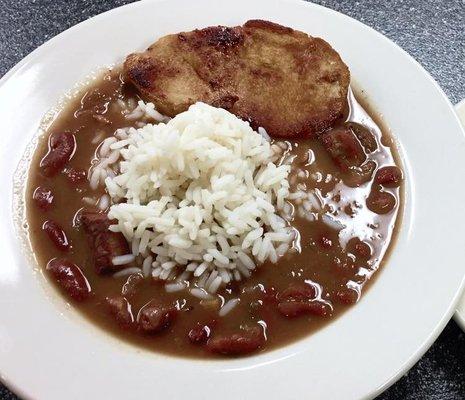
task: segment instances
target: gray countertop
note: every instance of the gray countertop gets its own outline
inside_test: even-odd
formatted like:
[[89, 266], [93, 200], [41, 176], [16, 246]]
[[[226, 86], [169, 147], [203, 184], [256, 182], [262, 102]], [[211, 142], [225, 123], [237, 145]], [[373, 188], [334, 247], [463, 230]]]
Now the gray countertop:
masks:
[[[465, 0], [394, 0], [390, 1], [374, 0], [359, 1], [343, 0], [322, 0], [314, 2], [344, 13], [359, 20], [383, 33], [407, 51], [423, 65], [439, 83], [454, 104], [465, 97]], [[59, 0], [54, 1], [42, 0], [0, 0], [0, 77], [25, 56], [48, 39], [81, 21], [107, 10], [131, 2], [124, 0], [83, 0], [79, 1]], [[446, 400], [465, 399], [465, 335], [452, 320], [433, 346], [406, 376], [378, 398], [378, 400]], [[17, 397], [0, 384], [0, 400], [17, 400]]]

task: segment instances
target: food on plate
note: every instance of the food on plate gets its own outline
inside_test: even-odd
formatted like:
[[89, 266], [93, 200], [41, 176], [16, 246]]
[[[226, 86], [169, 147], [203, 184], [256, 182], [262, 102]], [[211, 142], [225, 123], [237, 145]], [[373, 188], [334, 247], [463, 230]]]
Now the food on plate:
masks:
[[311, 137], [325, 130], [342, 118], [345, 110], [350, 77], [349, 70], [335, 50], [323, 39], [311, 37], [304, 33], [266, 21], [250, 20], [242, 26], [232, 27], [218, 26], [170, 35], [160, 38], [145, 51], [128, 56], [124, 65], [125, 77], [135, 85], [145, 98], [153, 102], [158, 111], [172, 117], [188, 109], [190, 105], [199, 101], [223, 108], [250, 122], [253, 128], [263, 127], [272, 137]]
[[392, 141], [357, 100], [348, 86], [350, 73], [336, 52], [323, 40], [265, 21], [250, 21], [238, 28], [214, 27], [162, 37], [145, 52], [129, 56], [124, 66], [106, 72], [87, 87], [61, 111], [39, 143], [30, 167], [27, 193], [27, 217], [32, 248], [46, 275], [73, 305], [102, 328], [144, 348], [178, 355], [200, 357], [242, 356], [280, 347], [317, 330], [357, 303], [370, 280], [386, 260], [399, 224], [403, 177]]

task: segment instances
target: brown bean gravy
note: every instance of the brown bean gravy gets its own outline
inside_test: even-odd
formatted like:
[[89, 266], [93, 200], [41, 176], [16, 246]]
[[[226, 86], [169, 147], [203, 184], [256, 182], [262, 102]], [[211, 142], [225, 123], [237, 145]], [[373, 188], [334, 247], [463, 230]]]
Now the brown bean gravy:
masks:
[[[97, 202], [106, 191], [102, 185], [92, 191], [88, 178], [91, 165], [96, 162], [96, 152], [104, 139], [113, 135], [116, 129], [136, 125], [136, 121], [127, 119], [121, 109], [134, 107], [138, 96], [116, 70], [105, 74], [65, 107], [40, 141], [31, 164], [27, 190], [27, 218], [33, 250], [45, 274], [80, 312], [102, 328], [123, 339], [147, 349], [175, 355], [194, 357], [208, 357], [222, 355], [237, 355], [274, 349], [310, 334], [336, 318], [357, 302], [373, 275], [385, 262], [398, 224], [402, 198], [401, 182], [402, 178], [392, 139], [375, 124], [370, 116], [350, 93], [347, 120], [321, 135], [318, 139], [274, 142], [284, 150], [283, 158], [292, 156], [291, 193], [300, 190], [314, 193], [311, 199], [293, 198], [289, 206], [295, 209], [292, 225], [299, 231], [300, 242], [274, 264], [267, 262], [259, 266], [249, 278], [229, 284], [210, 300], [193, 297], [188, 291], [166, 292], [162, 281], [137, 274], [114, 278], [114, 272], [96, 268], [96, 257], [105, 257], [124, 243], [107, 232], [108, 223]], [[219, 316], [219, 308], [231, 298], [240, 298], [239, 302], [226, 316]], [[316, 212], [311, 203], [320, 203]]]

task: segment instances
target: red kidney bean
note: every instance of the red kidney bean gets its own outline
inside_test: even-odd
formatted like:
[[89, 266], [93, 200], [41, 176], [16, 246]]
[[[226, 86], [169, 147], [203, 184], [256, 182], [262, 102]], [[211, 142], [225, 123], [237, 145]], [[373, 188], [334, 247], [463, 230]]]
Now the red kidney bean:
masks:
[[121, 296], [117, 296], [113, 297], [106, 297], [106, 301], [110, 314], [114, 317], [116, 321], [122, 328], [127, 329], [131, 329], [134, 324], [134, 318], [132, 312], [131, 304], [129, 302], [125, 297]]
[[336, 293], [336, 297], [340, 303], [347, 304], [355, 304], [358, 300], [360, 296], [358, 292], [356, 290], [346, 287], [339, 289]]
[[331, 130], [321, 136], [321, 141], [335, 163], [342, 171], [348, 171], [350, 167], [357, 167], [362, 165], [366, 158], [366, 156], [361, 145], [353, 132], [347, 127], [339, 127]]
[[352, 169], [348, 175], [349, 176], [344, 177], [344, 181], [348, 186], [353, 187], [358, 187], [370, 181], [377, 166], [376, 162], [369, 160], [358, 168]]
[[318, 244], [324, 249], [328, 249], [332, 248], [333, 244], [332, 240], [327, 236], [323, 234], [319, 237]]
[[392, 211], [396, 204], [396, 198], [391, 194], [387, 192], [375, 190], [372, 190], [366, 201], [367, 208], [377, 214], [386, 214]]
[[378, 184], [382, 185], [386, 187], [398, 187], [403, 179], [402, 171], [398, 167], [394, 166], [386, 166], [388, 167], [383, 167], [378, 170], [375, 176], [374, 182]]
[[359, 242], [355, 244], [354, 251], [356, 255], [357, 256], [361, 258], [368, 259], [372, 256], [371, 255], [372, 251], [370, 246], [366, 243], [362, 241], [359, 241]]
[[44, 230], [50, 239], [54, 244], [60, 251], [68, 251], [70, 247], [70, 244], [66, 235], [66, 234], [60, 225], [51, 220], [47, 220], [43, 225], [42, 229]]
[[293, 284], [289, 285], [286, 289], [279, 293], [278, 292], [277, 298], [279, 302], [286, 301], [294, 301], [314, 299], [316, 296], [316, 289], [311, 285], [301, 283], [297, 284]]
[[311, 314], [321, 316], [325, 316], [329, 314], [331, 310], [330, 305], [321, 301], [315, 299], [317, 294], [315, 287], [305, 284], [293, 284], [277, 295], [277, 297], [279, 302], [277, 306], [279, 312], [286, 317], [296, 317], [305, 314]]
[[47, 211], [51, 209], [53, 204], [54, 198], [54, 196], [51, 190], [39, 186], [34, 190], [33, 195], [33, 199], [38, 207], [43, 211]]
[[347, 247], [349, 251], [353, 254], [358, 258], [363, 260], [367, 260], [371, 257], [372, 253], [372, 250], [369, 244], [363, 241], [358, 238], [352, 238], [348, 243]]
[[86, 278], [80, 268], [75, 264], [66, 259], [60, 258], [58, 259], [54, 259], [49, 262], [46, 267], [46, 271], [50, 274], [59, 285], [65, 293], [73, 299], [78, 301], [82, 301], [88, 298], [91, 293], [91, 288]]
[[205, 344], [211, 335], [211, 328], [207, 325], [198, 324], [188, 332], [188, 338], [192, 344]]
[[76, 185], [80, 184], [86, 181], [87, 174], [85, 170], [81, 169], [69, 168], [64, 169], [64, 173], [68, 180], [71, 184]]
[[331, 306], [328, 304], [318, 300], [314, 300], [308, 301], [283, 301], [278, 304], [278, 311], [283, 315], [291, 318], [300, 316], [305, 314], [309, 314], [323, 317], [329, 315], [331, 311]]
[[64, 132], [55, 133], [50, 136], [48, 153], [44, 156], [40, 163], [40, 167], [45, 175], [49, 177], [53, 176], [63, 168], [70, 159], [75, 149], [76, 144], [74, 136], [70, 133]]
[[177, 315], [177, 310], [172, 306], [166, 306], [158, 304], [149, 303], [140, 310], [138, 316], [138, 323], [139, 327], [143, 332], [152, 334], [157, 333], [169, 327], [174, 321]]
[[262, 347], [266, 341], [266, 339], [261, 328], [257, 327], [245, 329], [231, 335], [226, 335], [214, 337], [207, 341], [207, 349], [212, 352], [230, 356], [239, 355], [250, 353], [255, 351]]

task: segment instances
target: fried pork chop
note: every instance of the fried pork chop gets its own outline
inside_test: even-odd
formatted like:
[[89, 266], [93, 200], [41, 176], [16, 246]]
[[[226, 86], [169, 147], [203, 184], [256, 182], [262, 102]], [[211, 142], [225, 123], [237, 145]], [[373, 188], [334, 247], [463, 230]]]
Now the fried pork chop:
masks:
[[160, 112], [172, 116], [186, 110], [191, 104], [200, 101], [225, 109], [250, 122], [253, 128], [264, 127], [272, 137], [311, 137], [327, 129], [343, 116], [347, 103], [347, 94], [350, 77], [349, 70], [335, 50], [324, 40], [312, 37], [302, 32], [266, 21], [250, 20], [242, 26], [232, 27], [219, 26], [164, 36], [150, 46], [145, 52], [128, 55], [123, 68], [127, 79], [135, 85], [145, 99], [152, 101]]

